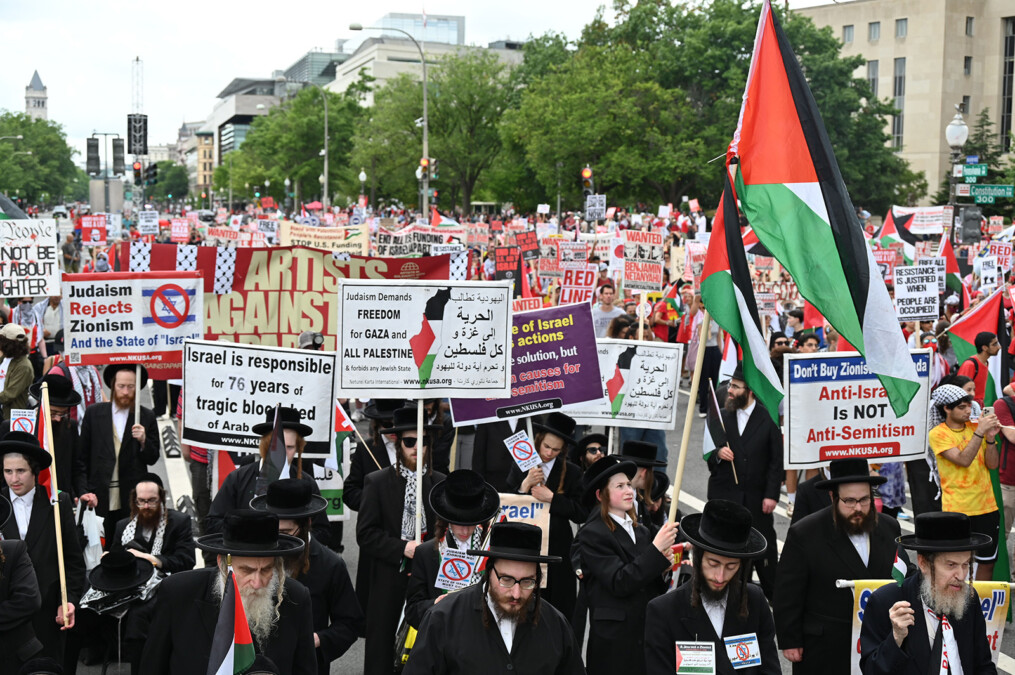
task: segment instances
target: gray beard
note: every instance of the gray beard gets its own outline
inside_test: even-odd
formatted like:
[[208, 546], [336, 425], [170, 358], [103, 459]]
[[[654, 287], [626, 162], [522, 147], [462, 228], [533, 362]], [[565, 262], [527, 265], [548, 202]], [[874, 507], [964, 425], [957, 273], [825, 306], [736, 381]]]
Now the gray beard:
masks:
[[945, 615], [951, 620], [961, 620], [968, 605], [969, 595], [973, 590], [967, 583], [964, 587], [965, 592], [956, 594], [942, 594], [934, 589], [934, 574], [932, 570], [931, 577], [921, 576], [920, 596], [925, 606], [937, 613]]
[[[240, 594], [251, 635], [263, 649], [266, 642], [272, 633], [279, 618], [278, 606], [281, 599], [281, 582], [278, 570], [274, 570], [270, 584], [260, 589], [241, 589]], [[226, 577], [220, 571], [212, 588], [215, 599], [221, 603], [224, 593]]]

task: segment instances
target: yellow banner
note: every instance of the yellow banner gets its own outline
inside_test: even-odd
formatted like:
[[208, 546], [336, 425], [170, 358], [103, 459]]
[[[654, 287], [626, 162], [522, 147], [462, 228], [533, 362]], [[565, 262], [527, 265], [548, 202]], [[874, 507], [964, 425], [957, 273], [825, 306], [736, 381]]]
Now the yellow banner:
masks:
[[281, 221], [279, 230], [280, 246], [303, 246], [335, 252], [343, 252], [352, 255], [367, 255], [369, 250], [369, 234], [366, 227], [316, 227], [304, 225], [288, 221]]

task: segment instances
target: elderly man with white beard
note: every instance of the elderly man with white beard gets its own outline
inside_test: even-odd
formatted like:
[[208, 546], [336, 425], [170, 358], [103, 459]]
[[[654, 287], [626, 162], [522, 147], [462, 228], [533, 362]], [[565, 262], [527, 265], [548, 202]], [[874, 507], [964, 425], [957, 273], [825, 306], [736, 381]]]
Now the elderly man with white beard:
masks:
[[217, 555], [218, 566], [171, 575], [160, 586], [152, 623], [141, 661], [141, 672], [154, 675], [207, 672], [215, 630], [229, 564], [234, 573], [256, 652], [270, 658], [282, 672], [297, 675], [316, 675], [317, 667], [314, 645], [311, 601], [306, 587], [285, 575], [282, 557], [300, 554], [304, 545], [301, 539], [280, 533], [278, 517], [274, 514], [241, 508], [225, 514], [222, 533], [202, 536], [196, 546]]
[[931, 512], [916, 516], [915, 534], [900, 537], [899, 542], [905, 548], [917, 551], [919, 573], [908, 578], [900, 585], [892, 583], [875, 591], [866, 605], [860, 636], [860, 666], [864, 675], [924, 675], [931, 673], [958, 675], [995, 675], [997, 671], [991, 659], [991, 652], [985, 632], [985, 621], [976, 591], [968, 584], [975, 549], [992, 543], [989, 536], [972, 532], [968, 515], [951, 512]]

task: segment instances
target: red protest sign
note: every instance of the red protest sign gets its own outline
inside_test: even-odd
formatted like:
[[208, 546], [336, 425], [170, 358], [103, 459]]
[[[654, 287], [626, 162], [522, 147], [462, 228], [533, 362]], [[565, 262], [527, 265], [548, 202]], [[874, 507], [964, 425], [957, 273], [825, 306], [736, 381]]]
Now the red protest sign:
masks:
[[521, 297], [521, 282], [522, 268], [521, 251], [519, 247], [511, 246], [513, 247], [494, 247], [495, 278], [499, 280], [506, 279], [514, 280], [514, 297]]
[[539, 258], [539, 244], [537, 238], [537, 234], [535, 230], [527, 230], [529, 231], [517, 232], [515, 235], [515, 241], [521, 251], [522, 259], [526, 261], [534, 260]]
[[585, 269], [565, 269], [563, 273], [563, 281], [559, 301], [560, 305], [593, 301], [597, 275], [597, 267], [593, 264], [588, 264]]

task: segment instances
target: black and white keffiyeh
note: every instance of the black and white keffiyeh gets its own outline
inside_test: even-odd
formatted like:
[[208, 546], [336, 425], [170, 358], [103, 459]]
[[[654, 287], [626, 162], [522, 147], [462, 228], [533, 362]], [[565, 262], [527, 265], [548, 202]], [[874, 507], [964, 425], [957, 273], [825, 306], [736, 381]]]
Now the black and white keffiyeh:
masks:
[[406, 541], [411, 541], [415, 539], [416, 499], [416, 479], [415, 472], [403, 466], [398, 467], [400, 474], [406, 482], [404, 494], [403, 512], [401, 526], [401, 538]]
[[[167, 513], [164, 509], [156, 529], [155, 535], [150, 555], [157, 556], [161, 554], [168, 517]], [[121, 544], [125, 546], [135, 539], [138, 517], [131, 518], [125, 528], [121, 538]]]

